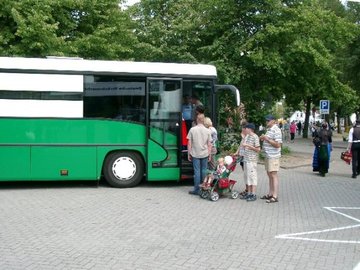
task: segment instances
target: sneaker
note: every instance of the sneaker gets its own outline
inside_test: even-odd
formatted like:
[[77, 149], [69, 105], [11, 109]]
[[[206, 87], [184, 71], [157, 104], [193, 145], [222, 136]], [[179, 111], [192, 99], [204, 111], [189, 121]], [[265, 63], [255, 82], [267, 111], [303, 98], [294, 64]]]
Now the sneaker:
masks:
[[352, 177], [353, 178], [357, 178], [357, 175], [353, 174]]
[[256, 201], [257, 200], [257, 196], [254, 194], [252, 194], [248, 196], [246, 200], [246, 201], [250, 202], [248, 201]]
[[199, 192], [195, 191], [191, 190], [193, 191], [189, 191], [189, 194], [192, 195], [199, 195]]

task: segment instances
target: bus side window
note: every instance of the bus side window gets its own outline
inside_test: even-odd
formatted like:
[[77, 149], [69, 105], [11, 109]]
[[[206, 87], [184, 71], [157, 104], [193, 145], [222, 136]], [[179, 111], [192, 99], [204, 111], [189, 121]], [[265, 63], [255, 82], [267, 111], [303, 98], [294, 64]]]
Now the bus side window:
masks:
[[126, 77], [112, 76], [105, 76], [86, 75], [84, 78], [84, 117], [88, 117], [111, 118], [119, 120], [140, 122], [145, 124], [145, 82], [143, 78], [139, 79]]

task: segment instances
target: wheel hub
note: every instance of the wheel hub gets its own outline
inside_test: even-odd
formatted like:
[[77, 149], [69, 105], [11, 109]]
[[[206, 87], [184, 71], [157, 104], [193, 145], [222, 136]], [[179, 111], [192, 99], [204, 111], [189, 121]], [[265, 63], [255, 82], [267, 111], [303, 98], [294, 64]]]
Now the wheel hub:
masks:
[[134, 161], [131, 158], [127, 157], [122, 157], [115, 160], [112, 167], [112, 171], [115, 177], [120, 180], [124, 181], [129, 180], [135, 175], [136, 171], [136, 165]]

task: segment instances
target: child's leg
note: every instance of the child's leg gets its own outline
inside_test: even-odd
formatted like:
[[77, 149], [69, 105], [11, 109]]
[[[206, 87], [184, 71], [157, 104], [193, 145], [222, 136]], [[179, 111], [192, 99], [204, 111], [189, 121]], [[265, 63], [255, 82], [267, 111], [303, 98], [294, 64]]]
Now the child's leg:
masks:
[[202, 186], [205, 187], [211, 186], [210, 185], [212, 181], [212, 177], [213, 176], [209, 175], [204, 179], [203, 184]]
[[248, 173], [249, 193], [254, 195], [256, 194], [257, 182], [257, 163], [255, 162], [249, 162], [248, 164], [249, 168]]

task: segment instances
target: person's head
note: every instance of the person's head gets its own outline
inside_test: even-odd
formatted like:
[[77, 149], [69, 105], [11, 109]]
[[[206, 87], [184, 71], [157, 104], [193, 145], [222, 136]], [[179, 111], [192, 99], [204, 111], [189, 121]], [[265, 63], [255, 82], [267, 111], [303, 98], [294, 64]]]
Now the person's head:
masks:
[[197, 125], [198, 124], [204, 124], [205, 119], [205, 115], [201, 113], [199, 113], [196, 118]]
[[209, 117], [205, 117], [204, 123], [205, 127], [210, 128], [208, 127], [212, 127], [212, 122], [210, 118]]
[[191, 98], [191, 102], [195, 105], [198, 105], [200, 101], [199, 100], [198, 96], [197, 95], [193, 95]]
[[247, 134], [252, 133], [254, 132], [255, 128], [255, 124], [251, 123], [249, 123], [245, 126], [246, 132]]
[[245, 128], [248, 122], [246, 120], [242, 120], [240, 123], [241, 127], [241, 133], [245, 133], [246, 132]]
[[198, 114], [204, 114], [205, 110], [204, 106], [202, 105], [196, 105], [195, 109], [195, 113]]
[[327, 129], [328, 127], [328, 126], [327, 122], [323, 122], [321, 126], [323, 130], [324, 129]]
[[266, 124], [267, 127], [272, 127], [276, 122], [276, 118], [272, 115], [270, 114], [265, 116]]
[[191, 104], [192, 99], [191, 98], [189, 95], [185, 95], [184, 98], [184, 103], [187, 104]]
[[225, 165], [225, 161], [223, 157], [221, 157], [217, 159], [218, 165], [223, 166]]

